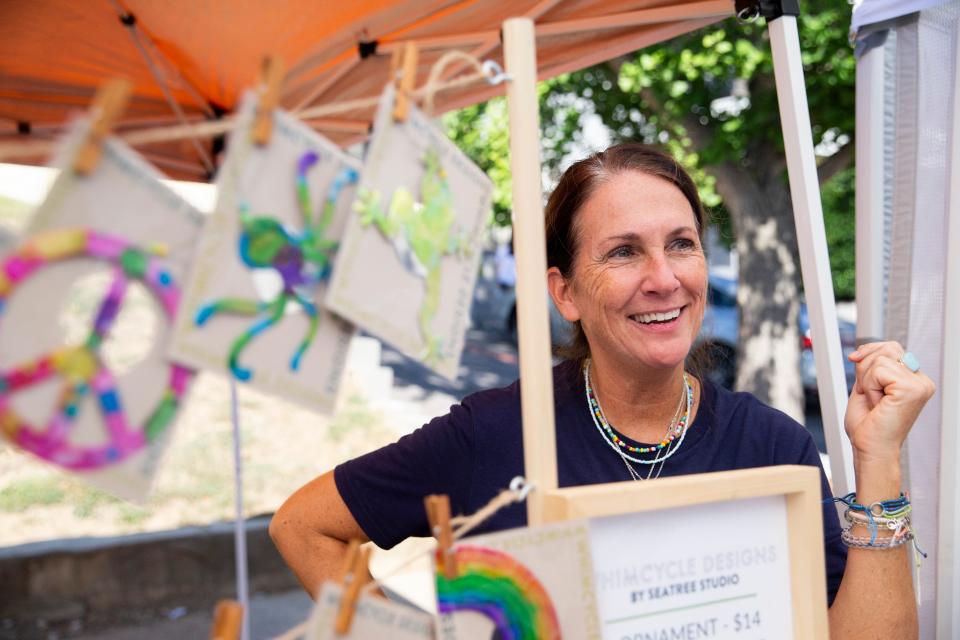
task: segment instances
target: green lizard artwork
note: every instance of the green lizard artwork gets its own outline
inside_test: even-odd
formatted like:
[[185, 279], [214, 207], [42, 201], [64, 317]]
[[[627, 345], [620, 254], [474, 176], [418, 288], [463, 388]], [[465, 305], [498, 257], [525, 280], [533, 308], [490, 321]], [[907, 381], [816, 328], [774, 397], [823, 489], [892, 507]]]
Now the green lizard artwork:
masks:
[[445, 358], [440, 339], [432, 332], [431, 325], [439, 305], [441, 292], [441, 268], [445, 256], [466, 257], [470, 255], [470, 238], [466, 233], [455, 231], [456, 215], [446, 173], [434, 148], [428, 148], [421, 160], [425, 170], [420, 182], [419, 202], [405, 186], [395, 189], [387, 212], [383, 211], [381, 194], [378, 190], [360, 189], [354, 206], [364, 227], [374, 224], [388, 241], [392, 243], [398, 257], [408, 272], [424, 280], [426, 289], [418, 316], [419, 328], [424, 345], [423, 361], [432, 366]]

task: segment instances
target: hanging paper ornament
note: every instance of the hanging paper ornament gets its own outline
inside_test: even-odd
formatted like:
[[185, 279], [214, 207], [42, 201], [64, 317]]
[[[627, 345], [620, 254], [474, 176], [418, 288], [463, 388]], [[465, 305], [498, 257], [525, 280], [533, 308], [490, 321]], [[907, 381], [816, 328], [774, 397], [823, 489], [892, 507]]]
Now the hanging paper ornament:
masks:
[[[131, 245], [121, 238], [84, 229], [62, 229], [39, 233], [0, 263], [0, 327], [3, 310], [18, 286], [35, 272], [55, 262], [85, 256], [106, 261], [115, 266], [114, 279], [97, 312], [87, 339], [82, 345], [62, 347], [33, 361], [0, 371], [0, 427], [12, 443], [50, 462], [74, 471], [99, 470], [126, 459], [159, 439], [171, 426], [192, 375], [190, 370], [171, 364], [166, 385], [159, 401], [142, 424], [132, 424], [127, 415], [115, 376], [103, 362], [100, 350], [119, 312], [130, 279], [142, 282], [159, 302], [168, 321], [174, 318], [179, 300], [179, 293], [170, 273], [160, 260]], [[59, 400], [48, 422], [43, 426], [31, 424], [15, 410], [11, 402], [13, 395], [52, 377], [60, 378]], [[83, 400], [91, 396], [95, 399], [107, 439], [103, 444], [81, 445], [71, 440], [71, 433], [83, 408]]]
[[392, 85], [383, 93], [352, 216], [347, 228], [327, 302], [329, 308], [391, 344], [447, 378], [455, 379], [469, 321], [469, 310], [480, 260], [482, 235], [489, 218], [493, 184], [421, 111], [412, 106], [405, 122], [395, 122], [391, 116], [394, 95]]
[[297, 401], [315, 409], [330, 410], [334, 404], [353, 327], [328, 313], [321, 304], [330, 274], [336, 263], [339, 241], [361, 165], [295, 118], [279, 110], [274, 112], [275, 125], [268, 144], [258, 147], [250, 138], [257, 100], [250, 94], [242, 104], [219, 178], [217, 206], [202, 235], [193, 272], [185, 287], [185, 304], [179, 315], [170, 354], [177, 361], [226, 373], [261, 390]]
[[558, 618], [549, 594], [533, 573], [509, 554], [491, 549], [472, 545], [459, 545], [454, 550], [459, 575], [449, 581], [442, 574], [442, 554], [437, 554], [438, 567], [437, 581], [438, 610], [441, 615], [467, 611], [479, 613], [492, 622], [502, 640], [538, 640], [559, 639], [561, 635]]
[[466, 640], [479, 637], [497, 637], [505, 640], [577, 638], [601, 638], [595, 597], [589, 532], [586, 520], [561, 523], [514, 529], [486, 535], [473, 536], [451, 548], [455, 568], [453, 577], [445, 577], [443, 553], [438, 550], [435, 556], [435, 575], [439, 621], [437, 625], [437, 640]]
[[[203, 215], [160, 181], [162, 175], [122, 142], [111, 137], [103, 140], [101, 157], [91, 174], [80, 176], [71, 169], [79, 148], [88, 137], [89, 123], [79, 120], [65, 138], [53, 165], [61, 170], [48, 195], [32, 217], [20, 243], [0, 264], [0, 425], [9, 442], [49, 462], [75, 472], [102, 489], [128, 499], [140, 499], [147, 493], [191, 381], [191, 370], [167, 361], [163, 351], [180, 301], [179, 285], [189, 267]], [[80, 342], [68, 340], [63, 311], [91, 292], [91, 278], [108, 277], [110, 281]], [[116, 327], [132, 303], [143, 324], [157, 327], [155, 334], [138, 338], [138, 345], [118, 343]], [[142, 359], [119, 366], [108, 357], [114, 347], [121, 353], [142, 352]]]

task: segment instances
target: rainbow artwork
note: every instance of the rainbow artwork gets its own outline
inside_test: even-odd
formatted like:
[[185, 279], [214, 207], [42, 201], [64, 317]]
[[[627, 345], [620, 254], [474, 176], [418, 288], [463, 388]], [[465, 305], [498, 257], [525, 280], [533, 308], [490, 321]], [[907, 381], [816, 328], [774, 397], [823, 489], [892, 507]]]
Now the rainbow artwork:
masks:
[[438, 609], [441, 614], [452, 614], [463, 611], [477, 612], [492, 621], [503, 640], [544, 640], [561, 638], [560, 625], [550, 596], [535, 575], [513, 557], [500, 551], [478, 546], [461, 545], [454, 548], [458, 576], [450, 581], [443, 576], [441, 553], [437, 555], [437, 578]]
[[[143, 425], [132, 425], [127, 419], [116, 379], [100, 358], [100, 349], [122, 305], [125, 291], [130, 281], [139, 281], [156, 296], [168, 320], [174, 318], [180, 297], [179, 290], [164, 262], [119, 237], [83, 228], [70, 228], [43, 232], [33, 237], [0, 263], [0, 317], [15, 288], [38, 270], [55, 262], [73, 258], [92, 257], [113, 264], [114, 279], [100, 305], [87, 339], [83, 345], [61, 347], [30, 362], [0, 369], [0, 431], [12, 442], [45, 460], [75, 471], [92, 471], [117, 463], [154, 442], [172, 423], [193, 373], [189, 369], [176, 365], [169, 365], [166, 385], [157, 404], [148, 415]], [[14, 394], [54, 377], [61, 380], [60, 399], [48, 423], [41, 427], [30, 424], [14, 411], [11, 400]], [[71, 443], [69, 436], [85, 397], [95, 396], [107, 437], [106, 444], [82, 446]]]

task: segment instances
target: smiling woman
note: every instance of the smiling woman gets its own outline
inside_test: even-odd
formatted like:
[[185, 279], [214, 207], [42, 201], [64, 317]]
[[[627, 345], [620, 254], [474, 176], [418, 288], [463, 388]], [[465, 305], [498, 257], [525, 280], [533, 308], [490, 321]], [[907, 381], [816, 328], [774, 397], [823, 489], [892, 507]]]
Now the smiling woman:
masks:
[[[827, 586], [834, 637], [842, 637], [861, 612], [880, 611], [891, 637], [912, 637], [916, 622], [909, 571], [902, 536], [865, 538], [855, 524], [843, 536], [858, 542], [848, 554], [817, 450], [809, 433], [791, 418], [744, 393], [732, 393], [685, 370], [685, 363], [699, 331], [706, 303], [707, 271], [701, 238], [706, 223], [693, 181], [673, 158], [644, 145], [626, 144], [592, 155], [568, 168], [546, 206], [548, 289], [557, 308], [576, 327], [564, 361], [553, 369], [559, 487], [787, 464], [813, 465], [821, 470]], [[453, 513], [474, 514], [524, 470], [519, 381], [510, 386], [470, 395], [444, 415], [391, 445], [345, 463], [301, 488], [276, 514], [270, 530], [282, 554], [311, 593], [339, 567], [347, 539], [362, 538], [387, 549], [408, 537], [430, 535], [422, 498], [433, 493], [449, 494]], [[903, 350], [894, 343], [876, 343], [851, 354], [858, 376], [845, 420], [859, 461], [857, 484], [863, 504], [895, 498], [899, 491], [899, 447], [933, 389], [929, 378], [894, 362]], [[500, 510], [473, 531], [477, 534], [526, 524], [522, 504]], [[872, 586], [878, 575], [884, 579], [883, 607], [872, 604], [879, 594]]]

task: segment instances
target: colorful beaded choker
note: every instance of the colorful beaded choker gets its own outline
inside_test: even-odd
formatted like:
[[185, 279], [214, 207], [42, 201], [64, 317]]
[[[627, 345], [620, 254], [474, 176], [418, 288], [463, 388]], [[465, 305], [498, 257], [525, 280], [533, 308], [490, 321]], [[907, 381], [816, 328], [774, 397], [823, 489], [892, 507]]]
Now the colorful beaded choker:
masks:
[[[651, 464], [662, 461], [679, 449], [679, 445], [664, 457], [660, 457], [659, 452], [669, 447], [679, 435], [681, 443], [685, 435], [693, 403], [693, 388], [686, 373], [683, 374], [685, 393], [681, 398], [681, 407], [685, 401], [686, 409], [679, 419], [674, 416], [663, 439], [658, 444], [647, 447], [635, 447], [626, 443], [615, 432], [605, 417], [593, 390], [590, 380], [589, 371], [590, 360], [584, 363], [584, 377], [587, 401], [595, 424], [610, 446], [627, 459], [642, 464]], [[641, 460], [625, 454], [623, 450], [633, 453], [643, 454], [657, 452], [657, 457], [653, 460]]]

